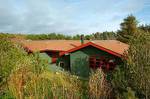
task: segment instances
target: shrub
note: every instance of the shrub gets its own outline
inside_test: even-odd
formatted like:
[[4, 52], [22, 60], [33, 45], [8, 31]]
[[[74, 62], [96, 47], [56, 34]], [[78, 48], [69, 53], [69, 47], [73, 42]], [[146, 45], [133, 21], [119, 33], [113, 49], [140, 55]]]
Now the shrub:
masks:
[[24, 52], [22, 48], [18, 45], [13, 43], [9, 40], [7, 39], [9, 38], [5, 38], [0, 36], [0, 88], [1, 86], [0, 90], [0, 94], [4, 94], [4, 92], [7, 88], [7, 81], [9, 76], [14, 68], [16, 68], [22, 64], [24, 63], [21, 63], [23, 59], [27, 54], [28, 53]]
[[128, 77], [129, 87], [130, 85], [132, 89], [136, 91], [139, 97], [144, 96], [143, 98], [148, 99], [150, 98], [150, 74], [149, 76], [150, 72], [150, 35], [142, 34], [137, 37], [132, 39], [130, 45], [131, 45], [129, 50], [128, 53], [127, 65], [128, 73]]
[[123, 98], [125, 93], [127, 94], [128, 92], [128, 88], [131, 88], [132, 91], [135, 92], [135, 96], [141, 99], [149, 99], [150, 97], [150, 61], [150, 35], [145, 34], [141, 34], [137, 36], [136, 36], [130, 40], [130, 48], [129, 48], [126, 60], [124, 60], [124, 65], [120, 66], [119, 65], [115, 72], [114, 70], [112, 83], [116, 96], [122, 98], [122, 99], [126, 99], [127, 98]]

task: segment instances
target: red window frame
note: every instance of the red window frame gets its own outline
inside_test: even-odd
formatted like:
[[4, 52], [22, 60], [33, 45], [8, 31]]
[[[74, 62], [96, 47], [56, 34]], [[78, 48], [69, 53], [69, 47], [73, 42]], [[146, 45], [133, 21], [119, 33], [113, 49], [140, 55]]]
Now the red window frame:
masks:
[[100, 68], [108, 70], [113, 70], [115, 67], [115, 62], [108, 62], [111, 60], [115, 60], [113, 59], [109, 59], [109, 60], [102, 56], [90, 56], [89, 60], [89, 64], [90, 68], [95, 69]]
[[100, 68], [104, 65], [106, 64], [103, 62], [105, 58], [101, 56], [102, 57], [96, 56], [90, 56], [89, 60], [89, 64], [91, 68], [96, 69], [96, 68]]

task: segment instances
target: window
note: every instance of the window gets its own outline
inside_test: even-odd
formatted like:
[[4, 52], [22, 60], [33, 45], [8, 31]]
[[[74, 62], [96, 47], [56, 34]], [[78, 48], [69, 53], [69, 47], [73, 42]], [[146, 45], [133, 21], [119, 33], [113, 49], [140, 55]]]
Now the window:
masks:
[[109, 66], [109, 70], [113, 70], [115, 67], [115, 60], [114, 59], [110, 59], [108, 62]]
[[100, 68], [108, 70], [113, 70], [115, 67], [115, 59], [109, 59], [105, 57], [91, 56], [89, 59], [89, 64], [90, 68], [97, 69], [95, 68]]
[[66, 66], [65, 65], [64, 62], [59, 62], [59, 66], [62, 67]]
[[99, 68], [104, 68], [105, 66], [105, 58], [103, 57], [91, 56], [89, 59], [89, 61], [90, 67], [94, 69]]

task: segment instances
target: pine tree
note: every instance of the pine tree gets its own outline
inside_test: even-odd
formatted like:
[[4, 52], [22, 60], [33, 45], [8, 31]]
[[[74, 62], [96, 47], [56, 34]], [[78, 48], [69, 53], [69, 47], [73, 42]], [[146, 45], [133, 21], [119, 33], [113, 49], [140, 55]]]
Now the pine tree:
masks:
[[137, 18], [132, 15], [129, 15], [128, 17], [124, 19], [124, 21], [120, 24], [121, 28], [121, 30], [119, 30], [117, 34], [118, 34], [118, 38], [117, 39], [123, 42], [128, 43], [129, 39], [132, 37], [137, 35], [138, 30], [137, 26], [138, 22], [136, 19]]

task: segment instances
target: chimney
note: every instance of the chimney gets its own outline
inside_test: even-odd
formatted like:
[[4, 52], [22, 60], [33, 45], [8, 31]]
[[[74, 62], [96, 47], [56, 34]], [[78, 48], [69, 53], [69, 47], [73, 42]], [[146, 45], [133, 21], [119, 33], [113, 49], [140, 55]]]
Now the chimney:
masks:
[[84, 35], [81, 35], [80, 40], [82, 45], [83, 43], [84, 45]]

